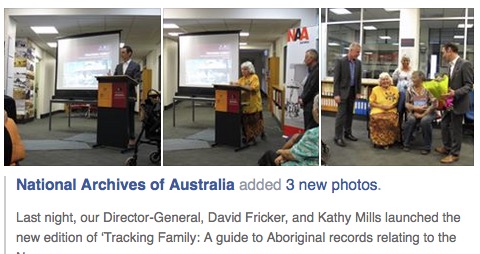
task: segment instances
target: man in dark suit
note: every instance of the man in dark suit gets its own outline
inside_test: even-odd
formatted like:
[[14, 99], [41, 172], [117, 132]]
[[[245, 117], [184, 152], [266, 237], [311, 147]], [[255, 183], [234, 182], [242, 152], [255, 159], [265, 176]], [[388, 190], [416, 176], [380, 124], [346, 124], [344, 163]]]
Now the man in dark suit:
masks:
[[473, 89], [474, 77], [474, 71], [471, 63], [459, 57], [457, 44], [447, 43], [442, 48], [442, 58], [449, 63], [449, 92], [442, 97], [445, 99], [453, 96], [453, 109], [447, 109], [441, 121], [442, 139], [443, 146], [435, 148], [436, 152], [446, 155], [441, 161], [443, 163], [451, 163], [458, 161], [460, 153], [462, 140], [463, 130], [462, 122], [463, 122], [464, 115], [469, 109], [469, 92]]
[[338, 111], [336, 115], [335, 126], [335, 135], [334, 140], [337, 145], [343, 147], [346, 145], [342, 136], [352, 141], [357, 141], [358, 139], [352, 135], [352, 130], [353, 110], [355, 99], [360, 97], [362, 67], [361, 61], [357, 59], [360, 53], [361, 47], [359, 43], [354, 42], [350, 44], [348, 55], [338, 60], [337, 60], [334, 71], [334, 99], [338, 106]]
[[319, 73], [318, 56], [318, 52], [314, 49], [308, 49], [305, 54], [304, 63], [307, 65], [309, 74], [304, 85], [304, 88], [299, 100], [300, 104], [303, 108], [304, 119], [304, 123], [305, 131], [314, 127], [318, 127], [318, 123], [314, 120], [312, 112], [313, 110], [313, 104], [315, 96], [319, 93]]
[[135, 104], [137, 96], [135, 87], [141, 79], [141, 73], [139, 64], [131, 60], [133, 52], [132, 48], [126, 45], [122, 47], [120, 52], [123, 63], [119, 63], [116, 67], [114, 75], [125, 75], [131, 78], [137, 82], [132, 81], [127, 84], [128, 86], [129, 99], [128, 102], [128, 110], [129, 132], [129, 141], [128, 146], [130, 148], [135, 145], [134, 117], [134, 112]]

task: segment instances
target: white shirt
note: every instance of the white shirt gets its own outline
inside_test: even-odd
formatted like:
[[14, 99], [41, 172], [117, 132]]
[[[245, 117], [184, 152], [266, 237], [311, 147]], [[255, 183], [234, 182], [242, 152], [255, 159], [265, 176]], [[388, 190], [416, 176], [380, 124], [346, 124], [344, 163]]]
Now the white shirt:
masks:
[[123, 73], [124, 75], [126, 71], [131, 60], [130, 58], [129, 60], [123, 63]]
[[455, 59], [450, 62], [450, 71], [449, 76], [451, 79], [455, 65], [459, 57], [458, 55]]

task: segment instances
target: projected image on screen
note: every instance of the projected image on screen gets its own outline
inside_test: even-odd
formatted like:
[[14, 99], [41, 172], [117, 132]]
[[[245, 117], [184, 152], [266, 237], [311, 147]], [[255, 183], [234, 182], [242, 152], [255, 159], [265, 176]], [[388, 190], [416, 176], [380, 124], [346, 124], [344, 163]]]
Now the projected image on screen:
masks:
[[221, 34], [184, 35], [180, 36], [179, 69], [180, 76], [179, 79], [179, 87], [204, 88], [213, 88], [213, 84], [225, 84], [238, 79], [238, 57], [239, 53], [238, 36], [238, 32], [233, 33]]
[[87, 53], [83, 56], [73, 59], [70, 61], [65, 63], [64, 67], [63, 76], [64, 79], [63, 86], [64, 89], [96, 89], [98, 84], [98, 83], [95, 77], [98, 76], [104, 76], [114, 68], [110, 59], [105, 58], [106, 54], [110, 54], [110, 52], [105, 52], [105, 55], [101, 53]]
[[79, 94], [86, 93], [82, 91], [96, 91], [98, 88], [97, 76], [104, 76], [113, 72], [118, 62], [119, 56], [119, 32], [111, 33], [81, 36], [77, 36], [70, 38], [59, 39], [57, 51], [57, 71], [56, 94], [62, 95], [67, 94], [67, 97], [74, 97]]
[[190, 60], [187, 60], [186, 66], [187, 70], [187, 76], [186, 85], [199, 85], [206, 86], [210, 85], [214, 83], [228, 83], [230, 80], [230, 72], [231, 64], [229, 64], [227, 59], [222, 60], [220, 59], [194, 59]]

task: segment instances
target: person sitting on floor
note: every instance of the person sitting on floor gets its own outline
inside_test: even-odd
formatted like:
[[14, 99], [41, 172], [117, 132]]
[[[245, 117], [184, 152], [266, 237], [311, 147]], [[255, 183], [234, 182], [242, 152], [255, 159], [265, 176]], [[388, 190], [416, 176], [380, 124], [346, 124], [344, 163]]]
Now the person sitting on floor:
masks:
[[370, 137], [375, 147], [383, 147], [384, 149], [388, 149], [390, 145], [394, 144], [399, 138], [399, 132], [397, 108], [399, 97], [398, 87], [392, 86], [392, 79], [388, 73], [384, 72], [379, 75], [379, 85], [373, 88], [369, 100], [371, 109], [370, 112], [370, 120], [369, 124], [370, 132]]
[[422, 129], [424, 144], [421, 154], [425, 155], [430, 153], [432, 144], [432, 122], [435, 117], [435, 110], [437, 107], [438, 101], [428, 90], [423, 87], [423, 83], [426, 79], [425, 74], [420, 71], [414, 71], [412, 77], [413, 85], [407, 89], [406, 96], [406, 101], [405, 105], [408, 111], [407, 120], [404, 126], [403, 135], [404, 133], [404, 146], [403, 150], [409, 152], [413, 134], [418, 125]]
[[[319, 166], [319, 128], [318, 126], [308, 130], [302, 135], [295, 135], [280, 149], [275, 152], [271, 151], [268, 151], [259, 159], [258, 164], [262, 166], [272, 165], [291, 166]], [[314, 99], [313, 109], [312, 114], [315, 122], [319, 123], [319, 95], [317, 94]]]

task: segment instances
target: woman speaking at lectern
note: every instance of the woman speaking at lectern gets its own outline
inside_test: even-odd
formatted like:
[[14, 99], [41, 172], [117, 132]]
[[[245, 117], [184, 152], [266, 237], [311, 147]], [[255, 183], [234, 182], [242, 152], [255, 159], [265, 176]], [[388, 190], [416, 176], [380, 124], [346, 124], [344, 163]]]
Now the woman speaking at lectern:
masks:
[[243, 131], [246, 143], [256, 143], [255, 138], [260, 135], [263, 140], [265, 138], [264, 129], [264, 124], [262, 112], [262, 99], [260, 89], [260, 84], [258, 76], [255, 74], [255, 70], [254, 66], [249, 60], [241, 64], [241, 69], [242, 77], [239, 78], [238, 82], [234, 82], [233, 85], [237, 85], [248, 88], [250, 91], [241, 92], [250, 94], [242, 94], [242, 97], [247, 98], [248, 105], [242, 106], [242, 117]]

